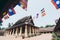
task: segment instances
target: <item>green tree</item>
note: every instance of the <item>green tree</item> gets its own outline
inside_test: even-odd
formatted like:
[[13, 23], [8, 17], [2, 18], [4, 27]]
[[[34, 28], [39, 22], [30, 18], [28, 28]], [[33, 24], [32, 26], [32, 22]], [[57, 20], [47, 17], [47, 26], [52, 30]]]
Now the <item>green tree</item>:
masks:
[[0, 29], [1, 31], [1, 26]]
[[11, 27], [11, 24], [9, 22], [8, 27]]
[[46, 28], [51, 26], [52, 25], [47, 25], [45, 26]]
[[45, 27], [47, 28], [48, 27], [54, 27], [56, 25], [46, 25]]
[[58, 33], [53, 32], [52, 35], [52, 40], [60, 40], [60, 37], [56, 34]]
[[6, 28], [1, 28], [1, 30], [4, 30]]
[[40, 28], [45, 28], [42, 26], [40, 26]]
[[0, 23], [0, 26], [2, 26], [2, 23]]

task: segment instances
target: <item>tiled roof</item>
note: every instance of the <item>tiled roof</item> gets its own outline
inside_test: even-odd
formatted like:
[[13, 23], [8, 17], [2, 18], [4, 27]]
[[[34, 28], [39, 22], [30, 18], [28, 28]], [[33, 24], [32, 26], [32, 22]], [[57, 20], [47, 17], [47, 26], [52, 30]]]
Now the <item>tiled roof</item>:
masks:
[[16, 25], [21, 24], [26, 22], [26, 21], [34, 25], [33, 21], [31, 16], [27, 16], [17, 21], [13, 26]]
[[17, 21], [14, 25], [9, 28], [6, 29], [9, 29], [22, 26], [23, 25], [27, 24], [34, 27], [39, 28], [35, 26], [34, 25], [33, 20], [31, 16], [27, 16]]

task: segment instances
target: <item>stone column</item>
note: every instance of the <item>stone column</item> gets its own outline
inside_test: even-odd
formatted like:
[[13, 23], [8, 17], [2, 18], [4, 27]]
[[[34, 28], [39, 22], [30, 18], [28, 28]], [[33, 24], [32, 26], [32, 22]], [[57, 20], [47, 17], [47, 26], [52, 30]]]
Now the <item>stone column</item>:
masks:
[[7, 33], [8, 36], [9, 34], [9, 30], [5, 33]]
[[29, 28], [29, 36], [31, 36], [31, 25]]
[[11, 29], [10, 31], [10, 36], [11, 34]]
[[25, 25], [25, 37], [28, 37], [27, 30], [27, 25]]
[[22, 27], [20, 27], [20, 31], [19, 36], [23, 35], [22, 34]]
[[8, 36], [9, 35], [9, 31], [7, 31]]
[[36, 27], [36, 33], [38, 36], [38, 31]]
[[7, 32], [8, 36], [9, 34], [9, 29]]
[[34, 35], [35, 33], [35, 26], [34, 28]]
[[37, 27], [37, 35], [39, 35], [39, 31]]
[[14, 28], [12, 34], [13, 36], [14, 34]]
[[36, 33], [36, 27], [35, 29], [35, 35]]
[[9, 36], [10, 34], [10, 29], [9, 31]]
[[15, 35], [17, 36], [18, 27], [17, 29], [16, 27], [16, 31]]
[[32, 27], [33, 34], [34, 36], [34, 27]]

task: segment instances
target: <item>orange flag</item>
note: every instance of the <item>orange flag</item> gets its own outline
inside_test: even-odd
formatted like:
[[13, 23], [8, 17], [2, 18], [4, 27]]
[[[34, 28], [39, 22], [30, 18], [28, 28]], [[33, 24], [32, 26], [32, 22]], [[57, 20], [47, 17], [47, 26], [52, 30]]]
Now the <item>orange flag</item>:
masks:
[[45, 12], [40, 15], [44, 16], [46, 15], [46, 14]]
[[41, 11], [41, 16], [45, 16], [46, 14], [45, 9], [44, 11], [44, 7]]
[[4, 17], [5, 20], [9, 18], [9, 15], [7, 13]]

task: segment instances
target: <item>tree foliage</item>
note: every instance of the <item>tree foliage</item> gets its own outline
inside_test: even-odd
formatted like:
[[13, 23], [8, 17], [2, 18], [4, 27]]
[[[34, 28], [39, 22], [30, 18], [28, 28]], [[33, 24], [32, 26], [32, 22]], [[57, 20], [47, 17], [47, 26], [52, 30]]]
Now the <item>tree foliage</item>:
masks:
[[47, 28], [48, 27], [54, 27], [56, 25], [46, 25], [45, 27]]
[[40, 26], [40, 28], [45, 28], [42, 26]]
[[11, 27], [11, 24], [9, 22], [8, 27]]
[[60, 40], [60, 36], [59, 38], [55, 32], [52, 34], [53, 39], [52, 37], [52, 40]]
[[1, 28], [0, 26], [0, 30], [4, 30], [6, 28]]
[[1, 26], [0, 29], [1, 31]]

